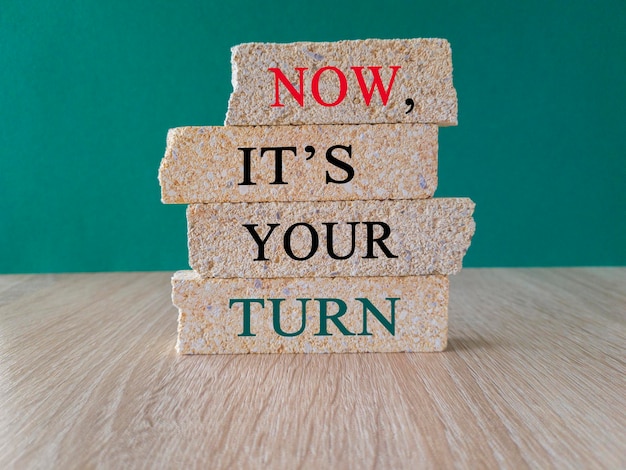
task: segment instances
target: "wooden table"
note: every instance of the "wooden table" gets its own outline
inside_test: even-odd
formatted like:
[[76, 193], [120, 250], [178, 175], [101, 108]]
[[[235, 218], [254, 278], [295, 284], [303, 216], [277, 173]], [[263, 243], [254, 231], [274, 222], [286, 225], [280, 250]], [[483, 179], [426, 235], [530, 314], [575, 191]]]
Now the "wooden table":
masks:
[[409, 354], [179, 356], [175, 353], [176, 311], [170, 301], [169, 273], [131, 273], [1, 276], [0, 285], [0, 468], [390, 468], [626, 468], [626, 268], [594, 269], [467, 269], [451, 280], [450, 345], [445, 353]]

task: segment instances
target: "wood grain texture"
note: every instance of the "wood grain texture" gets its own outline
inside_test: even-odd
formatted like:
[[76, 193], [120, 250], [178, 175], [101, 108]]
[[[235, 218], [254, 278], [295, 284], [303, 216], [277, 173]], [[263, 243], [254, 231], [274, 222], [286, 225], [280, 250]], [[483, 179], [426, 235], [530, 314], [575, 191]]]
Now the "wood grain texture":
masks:
[[123, 273], [0, 277], [0, 468], [340, 468], [626, 468], [625, 360], [626, 328], [626, 268], [593, 269], [466, 270], [451, 279], [449, 347], [445, 353], [424, 354], [262, 355], [176, 356], [176, 310], [170, 302], [170, 273]]

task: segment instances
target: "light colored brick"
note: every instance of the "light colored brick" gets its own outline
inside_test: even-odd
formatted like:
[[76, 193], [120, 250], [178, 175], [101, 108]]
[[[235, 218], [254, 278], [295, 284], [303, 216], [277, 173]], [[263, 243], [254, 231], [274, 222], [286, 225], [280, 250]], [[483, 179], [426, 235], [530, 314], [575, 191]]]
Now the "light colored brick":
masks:
[[[226, 278], [235, 277], [261, 278], [282, 277], [387, 276], [411, 276], [435, 274], [453, 274], [459, 271], [475, 229], [473, 217], [474, 203], [468, 198], [437, 198], [420, 200], [374, 201], [292, 202], [193, 204], [187, 210], [190, 266], [204, 277]], [[327, 231], [329, 227], [323, 223], [337, 223], [333, 228], [333, 245], [335, 256], [348, 256], [352, 247], [352, 226], [355, 234], [353, 255], [346, 259], [332, 259], [327, 250]], [[373, 243], [370, 251], [367, 231], [372, 231], [373, 239], [385, 235], [385, 227], [380, 223], [388, 224], [390, 235], [380, 243]], [[300, 225], [290, 230], [293, 224], [307, 224], [317, 233], [318, 249], [311, 256], [314, 235], [309, 227]], [[264, 253], [260, 253], [252, 231], [262, 240], [266, 239]], [[285, 248], [285, 240], [289, 240], [290, 256]], [[267, 224], [278, 224], [267, 237], [271, 227]], [[392, 258], [385, 253], [381, 244], [385, 246]], [[297, 260], [292, 257], [305, 258], [311, 255], [307, 260]], [[243, 225], [258, 225], [248, 228]]]
[[[379, 278], [373, 277], [289, 279], [205, 279], [191, 271], [178, 271], [172, 279], [172, 299], [179, 312], [177, 351], [183, 354], [373, 352], [417, 352], [440, 351], [445, 349], [447, 341], [447, 315], [449, 284], [446, 276], [430, 276]], [[331, 320], [322, 321], [321, 309], [327, 316], [336, 315], [345, 304], [345, 313], [337, 318], [345, 331]], [[289, 334], [298, 333], [302, 327], [303, 304], [305, 312], [304, 328], [300, 334], [293, 336], [280, 336], [274, 326], [275, 313], [279, 323], [279, 331]], [[249, 327], [244, 327], [244, 303], [240, 300], [244, 298], [249, 306]], [[386, 324], [374, 315], [370, 306], [376, 308]], [[262, 299], [262, 303], [249, 299]], [[364, 329], [364, 312], [367, 319]], [[305, 302], [297, 299], [311, 299]]]
[[[437, 126], [425, 124], [383, 124], [379, 125], [349, 125], [186, 127], [171, 129], [168, 134], [166, 152], [159, 171], [163, 203], [177, 203], [340, 200], [371, 199], [414, 199], [432, 197], [437, 185]], [[295, 147], [297, 152], [284, 151], [282, 169], [279, 180], [288, 184], [269, 184], [277, 181], [274, 151], [267, 151], [260, 158], [260, 148]], [[333, 163], [333, 156], [354, 168], [354, 176], [346, 183], [327, 183], [327, 175], [334, 181], [344, 182], [348, 177], [348, 171]], [[256, 148], [250, 152], [249, 181], [244, 180], [244, 152], [239, 148]], [[327, 151], [338, 145], [350, 148], [350, 156], [347, 149], [334, 148], [327, 159]], [[304, 150], [309, 146], [314, 147], [314, 153]]]
[[[304, 42], [285, 44], [247, 43], [232, 48], [232, 72], [233, 92], [230, 97], [226, 125], [360, 124], [365, 123], [430, 123], [445, 126], [457, 124], [457, 100], [452, 81], [451, 45], [444, 39], [417, 39], [387, 40], [369, 39], [365, 40], [320, 43]], [[361, 74], [368, 95], [374, 80], [374, 71], [367, 67], [382, 67], [379, 72], [383, 89], [387, 91], [393, 72], [392, 66], [398, 67], [386, 105], [381, 95], [376, 91], [368, 105], [357, 77]], [[303, 84], [302, 105], [279, 81], [279, 102], [276, 101], [276, 74], [270, 68], [279, 69], [293, 86], [298, 97], [300, 93], [300, 72], [295, 68], [307, 68], [302, 72]], [[340, 90], [341, 76], [345, 77], [346, 92], [344, 99], [334, 106], [325, 106], [318, 103], [313, 94], [316, 73], [319, 100], [331, 105], [342, 96]], [[414, 108], [409, 112], [408, 99], [413, 100]], [[332, 69], [320, 70], [325, 67], [336, 67], [342, 75]], [[359, 73], [350, 67], [364, 67]]]

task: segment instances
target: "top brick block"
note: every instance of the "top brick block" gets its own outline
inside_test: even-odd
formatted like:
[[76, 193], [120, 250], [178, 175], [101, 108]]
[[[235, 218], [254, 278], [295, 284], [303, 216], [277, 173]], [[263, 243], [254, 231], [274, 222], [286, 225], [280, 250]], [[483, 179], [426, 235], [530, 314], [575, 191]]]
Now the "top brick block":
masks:
[[282, 44], [248, 43], [232, 47], [232, 72], [233, 92], [230, 98], [225, 125], [363, 124], [368, 123], [425, 123], [449, 126], [457, 124], [457, 97], [452, 81], [451, 49], [448, 41], [441, 39], [422, 39], [388, 40], [369, 39], [363, 40], [319, 43], [309, 42]]

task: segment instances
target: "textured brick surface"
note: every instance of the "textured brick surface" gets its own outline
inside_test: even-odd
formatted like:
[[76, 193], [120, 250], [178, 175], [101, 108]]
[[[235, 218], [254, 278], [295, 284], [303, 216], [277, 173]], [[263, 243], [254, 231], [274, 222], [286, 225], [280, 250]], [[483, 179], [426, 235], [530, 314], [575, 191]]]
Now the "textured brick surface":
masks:
[[[432, 197], [437, 185], [437, 126], [425, 124], [404, 125], [400, 124], [382, 124], [378, 125], [318, 125], [300, 126], [186, 127], [171, 129], [168, 134], [166, 152], [159, 171], [163, 203], [288, 201], [379, 199], [414, 199]], [[267, 150], [260, 156], [261, 148], [294, 147], [297, 152], [283, 151], [280, 181], [288, 184], [276, 184], [275, 151]], [[255, 148], [249, 154], [249, 180], [244, 179], [244, 152], [239, 148]], [[350, 176], [345, 163], [353, 168], [354, 174], [348, 182], [342, 183]], [[345, 162], [337, 164], [334, 159]]]
[[[187, 211], [190, 266], [204, 277], [228, 278], [233, 277], [260, 277], [407, 276], [456, 273], [462, 268], [462, 260], [469, 246], [475, 227], [472, 215], [475, 204], [468, 198], [436, 198], [421, 200], [382, 201], [343, 201], [307, 203], [227, 203], [190, 205]], [[373, 243], [371, 253], [378, 258], [368, 258], [368, 229], [374, 239], [384, 236], [385, 230], [381, 223], [387, 224], [390, 232], [388, 237], [381, 242], [395, 258], [387, 257], [379, 243]], [[327, 235], [330, 226], [322, 223], [338, 223], [332, 227], [333, 254], [346, 257], [351, 251], [354, 229], [355, 251], [348, 259], [334, 259], [328, 254]], [[311, 254], [314, 236], [307, 226], [299, 225], [288, 232], [293, 225], [307, 223], [318, 235], [318, 250], [306, 260], [294, 260], [284, 248], [288, 237], [290, 251], [295, 257], [304, 258]], [[259, 243], [253, 238], [252, 229], [261, 241], [266, 238], [263, 256], [259, 255]], [[278, 224], [268, 236], [271, 227], [267, 224]], [[243, 225], [255, 225], [250, 230]]]
[[[232, 49], [233, 91], [230, 98], [226, 120], [226, 125], [335, 124], [388, 123], [432, 123], [442, 125], [457, 125], [457, 100], [452, 81], [451, 45], [444, 39], [368, 40], [325, 43], [302, 42], [287, 44], [272, 44], [252, 43], [239, 45]], [[381, 67], [379, 74], [383, 87], [386, 91], [392, 76], [392, 66], [399, 66], [385, 106], [381, 95], [375, 92], [368, 106], [353, 67], [365, 67], [360, 71], [366, 90], [370, 93], [375, 73], [367, 67]], [[302, 105], [280, 83], [278, 104], [283, 107], [276, 106], [275, 74], [270, 68], [280, 69], [299, 95], [300, 91], [300, 76], [296, 68], [308, 68], [303, 73], [303, 86]], [[319, 71], [325, 67], [336, 67], [345, 78], [346, 96], [337, 106], [325, 106], [317, 102], [313, 93], [315, 74], [319, 72], [317, 83], [318, 97], [328, 105], [341, 98], [339, 74], [330, 69]], [[410, 98], [414, 104], [412, 111], [407, 103]]]
[[[293, 353], [439, 351], [445, 349], [447, 341], [447, 314], [449, 283], [446, 276], [434, 276], [374, 278], [262, 279], [203, 279], [193, 271], [178, 271], [173, 278], [173, 303], [179, 310], [179, 319], [177, 349], [182, 354], [272, 353]], [[296, 299], [311, 299], [304, 302], [306, 318], [303, 331], [296, 336], [280, 336], [275, 328], [275, 305], [278, 306], [279, 331], [288, 334], [298, 333], [302, 327], [303, 302]], [[249, 301], [249, 327], [244, 327], [244, 310], [242, 302], [232, 302], [233, 299], [262, 299], [263, 303]], [[331, 320], [321, 321], [321, 310], [325, 309], [326, 317], [340, 313], [342, 301], [346, 312], [338, 318], [344, 332]], [[368, 308], [364, 327], [364, 301], [356, 299], [367, 299], [388, 323], [384, 324]], [[242, 336], [245, 332], [256, 336]], [[392, 302], [394, 317], [392, 321]]]

